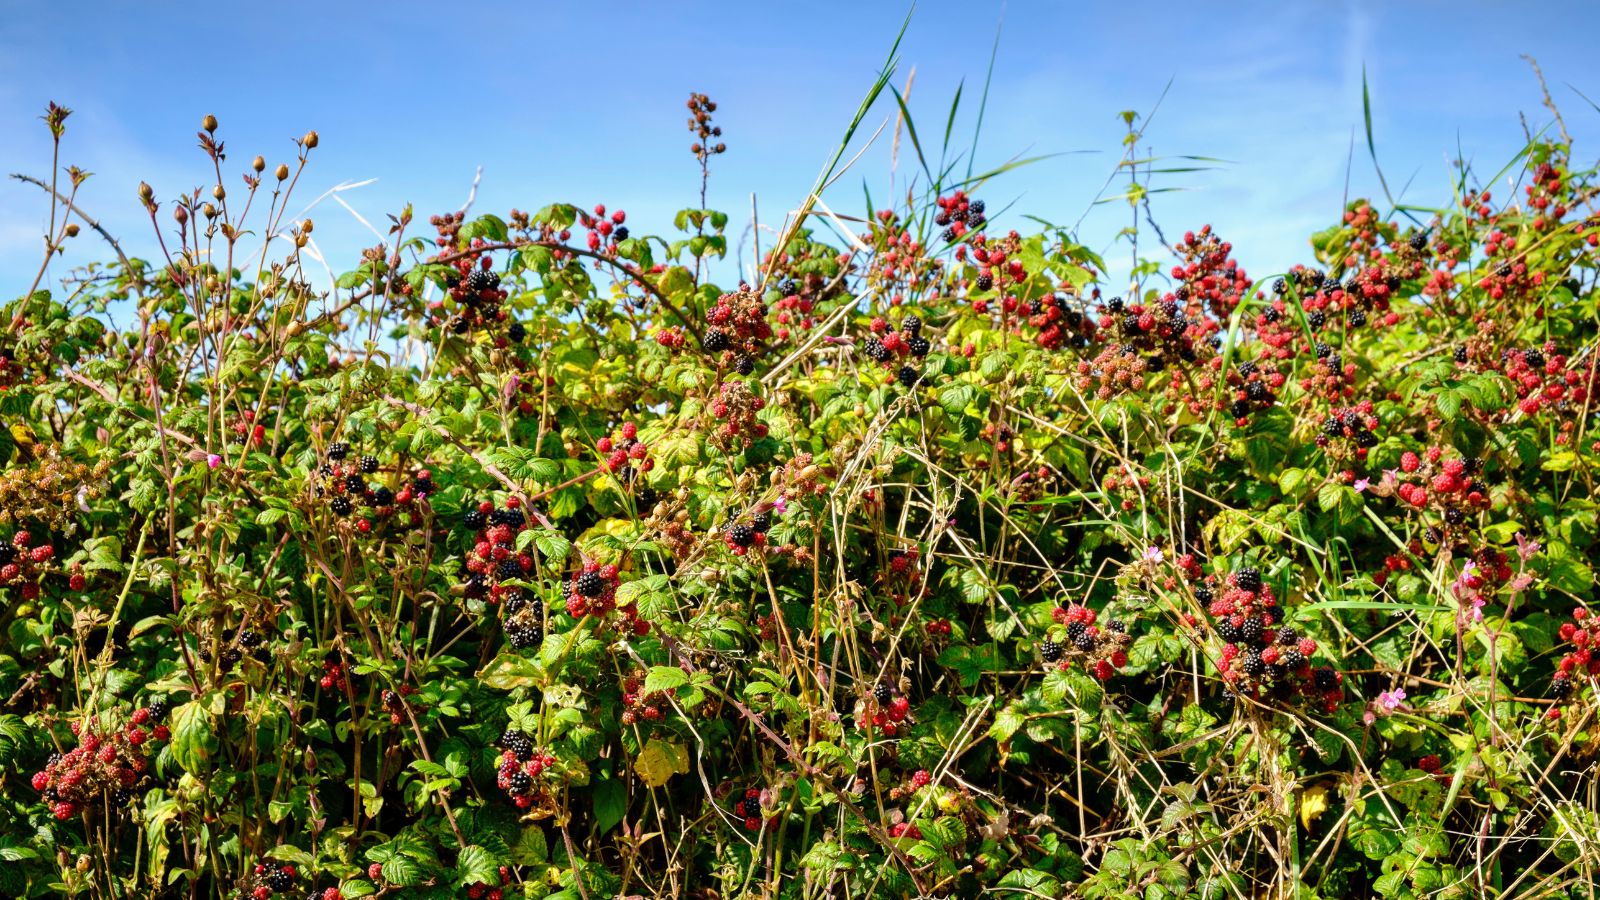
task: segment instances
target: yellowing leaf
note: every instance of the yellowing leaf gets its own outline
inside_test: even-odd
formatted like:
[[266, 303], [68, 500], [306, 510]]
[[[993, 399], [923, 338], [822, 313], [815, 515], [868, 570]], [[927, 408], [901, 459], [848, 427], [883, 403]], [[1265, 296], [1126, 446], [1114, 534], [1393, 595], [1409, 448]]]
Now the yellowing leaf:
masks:
[[656, 739], [651, 739], [635, 761], [634, 767], [636, 773], [647, 786], [658, 787], [663, 785], [675, 774], [686, 774], [689, 770], [689, 760], [687, 750], [679, 744], [666, 742]]
[[1314, 785], [1302, 791], [1300, 799], [1300, 816], [1303, 827], [1309, 831], [1314, 821], [1328, 809], [1327, 788], [1322, 785]]

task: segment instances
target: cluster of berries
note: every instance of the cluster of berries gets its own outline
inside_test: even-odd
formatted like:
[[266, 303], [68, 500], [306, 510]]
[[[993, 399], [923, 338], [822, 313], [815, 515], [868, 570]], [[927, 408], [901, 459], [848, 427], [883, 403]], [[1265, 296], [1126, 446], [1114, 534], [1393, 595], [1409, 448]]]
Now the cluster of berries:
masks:
[[905, 838], [911, 840], [921, 840], [923, 835], [919, 828], [914, 824], [906, 822], [898, 822], [891, 825], [888, 829], [889, 837], [896, 839]]
[[501, 626], [506, 639], [513, 648], [520, 650], [541, 647], [545, 633], [545, 603], [541, 598], [518, 591], [507, 592], [501, 605]]
[[436, 491], [429, 469], [422, 469], [398, 492], [385, 485], [369, 483], [366, 476], [379, 473], [380, 461], [372, 455], [361, 455], [353, 463], [349, 462], [351, 448], [347, 442], [339, 441], [330, 445], [326, 453], [326, 461], [318, 468], [315, 492], [318, 497], [331, 496], [328, 509], [339, 517], [346, 517], [359, 510], [363, 511], [356, 528], [363, 534], [370, 533], [374, 527], [374, 521], [391, 522], [402, 528], [415, 524], [421, 517], [414, 504]]
[[724, 529], [721, 533], [725, 544], [734, 555], [744, 556], [752, 547], [761, 548], [765, 546], [771, 521], [771, 513], [766, 510], [759, 510], [750, 514], [748, 522], [737, 522]]
[[[1325, 711], [1332, 713], [1342, 699], [1342, 675], [1331, 668], [1312, 668], [1310, 660], [1318, 647], [1313, 639], [1301, 636], [1291, 627], [1281, 625], [1281, 611], [1271, 586], [1264, 583], [1258, 569], [1245, 566], [1224, 579], [1221, 596], [1214, 596], [1212, 586], [1201, 585], [1194, 592], [1213, 618], [1215, 632], [1223, 644], [1217, 667], [1231, 691], [1258, 693], [1266, 689], [1285, 696], [1297, 687], [1303, 694], [1320, 702]], [[1186, 623], [1194, 624], [1193, 616], [1186, 616]]]
[[250, 896], [255, 900], [267, 900], [275, 894], [286, 893], [292, 889], [297, 869], [291, 864], [283, 864], [269, 860], [255, 865], [252, 873], [255, 886], [250, 891]]
[[1365, 400], [1353, 407], [1339, 407], [1331, 410], [1315, 440], [1316, 445], [1328, 452], [1331, 457], [1338, 459], [1351, 458], [1363, 461], [1367, 458], [1369, 450], [1379, 443], [1376, 432], [1380, 422], [1370, 401]]
[[[1117, 394], [1143, 390], [1150, 376], [1173, 366], [1184, 366], [1206, 361], [1214, 356], [1213, 323], [1190, 312], [1176, 295], [1170, 293], [1152, 304], [1128, 303], [1118, 296], [1102, 303], [1097, 332], [1108, 336], [1108, 341], [1094, 358], [1079, 360], [1074, 373], [1074, 383], [1081, 392], [1093, 391], [1100, 399], [1109, 399]], [[1209, 374], [1200, 378], [1200, 388], [1207, 389], [1211, 382]], [[1170, 384], [1175, 390], [1182, 380], [1174, 379]]]
[[938, 198], [937, 203], [939, 211], [935, 216], [935, 224], [945, 229], [941, 235], [945, 243], [954, 243], [969, 233], [981, 232], [986, 223], [985, 214], [985, 205], [983, 201], [970, 198], [964, 191], [957, 191], [953, 195]]
[[517, 536], [529, 524], [519, 499], [512, 496], [506, 500], [503, 508], [497, 508], [491, 501], [483, 501], [463, 512], [462, 525], [476, 532], [474, 543], [462, 565], [465, 596], [471, 599], [486, 598], [491, 604], [499, 604], [522, 594], [522, 588], [505, 582], [522, 579], [534, 568], [533, 556], [517, 549]]
[[1516, 409], [1523, 415], [1532, 416], [1546, 409], [1565, 411], [1583, 408], [1597, 386], [1597, 368], [1592, 359], [1587, 366], [1568, 368], [1568, 357], [1558, 352], [1553, 341], [1536, 348], [1506, 350], [1501, 353], [1500, 372], [1514, 384], [1518, 400]]
[[648, 456], [648, 446], [637, 439], [638, 428], [634, 422], [626, 422], [612, 436], [602, 437], [596, 444], [597, 452], [606, 455], [605, 466], [608, 471], [617, 476], [625, 484], [632, 486], [638, 472], [649, 472], [653, 467], [653, 461]]
[[502, 734], [498, 743], [502, 747], [501, 760], [497, 770], [497, 784], [513, 801], [519, 808], [528, 809], [534, 802], [536, 780], [546, 771], [551, 769], [556, 761], [553, 756], [535, 749], [531, 740], [524, 732], [509, 728]]
[[874, 687], [870, 701], [864, 704], [857, 720], [858, 726], [864, 730], [871, 728], [882, 732], [885, 736], [894, 737], [901, 727], [909, 724], [911, 711], [910, 700], [887, 682], [880, 682]]
[[624, 210], [613, 210], [608, 217], [605, 205], [595, 205], [592, 217], [579, 211], [579, 222], [589, 231], [585, 241], [591, 252], [599, 252], [602, 245], [608, 243], [612, 248], [629, 238], [629, 230], [624, 223], [627, 217]]
[[875, 362], [888, 368], [895, 368], [896, 363], [900, 363], [894, 375], [905, 387], [914, 387], [923, 377], [914, 366], [902, 363], [908, 356], [919, 360], [925, 358], [931, 350], [931, 343], [921, 335], [922, 322], [916, 315], [906, 315], [898, 331], [882, 317], [875, 317], [869, 325], [873, 335], [862, 344], [863, 353]]
[[1250, 289], [1252, 282], [1231, 256], [1232, 244], [1219, 240], [1208, 223], [1197, 232], [1187, 232], [1175, 249], [1184, 262], [1171, 268], [1171, 277], [1181, 283], [1169, 298], [1188, 304], [1191, 319], [1202, 319], [1206, 310], [1217, 320], [1226, 321]]
[[[1557, 672], [1550, 685], [1550, 694], [1559, 704], [1575, 699], [1582, 680], [1592, 684], [1595, 675], [1600, 674], [1600, 626], [1591, 626], [1589, 610], [1579, 606], [1572, 611], [1572, 621], [1560, 625], [1559, 634], [1562, 640], [1571, 644], [1573, 649], [1564, 654], [1558, 664]], [[1550, 718], [1559, 718], [1559, 705], [1551, 709]]]
[[688, 129], [694, 134], [696, 139], [690, 150], [704, 166], [710, 155], [725, 153], [726, 144], [718, 140], [714, 145], [712, 139], [721, 137], [722, 129], [711, 122], [711, 114], [716, 111], [717, 105], [705, 93], [693, 93], [686, 103], [691, 115], [688, 121]]
[[919, 565], [920, 551], [915, 547], [889, 549], [886, 555], [888, 566], [887, 570], [880, 573], [880, 580], [892, 600], [898, 605], [904, 605], [919, 592], [922, 582], [922, 573]]
[[705, 314], [709, 326], [704, 333], [702, 343], [704, 350], [714, 356], [718, 368], [732, 367], [742, 375], [750, 375], [754, 370], [755, 358], [761, 354], [767, 341], [773, 336], [773, 330], [767, 319], [768, 309], [762, 296], [746, 284], [741, 284], [737, 291], [721, 295]]
[[748, 447], [755, 441], [768, 435], [768, 427], [757, 419], [757, 414], [765, 407], [765, 400], [755, 393], [750, 384], [742, 380], [735, 379], [722, 382], [710, 406], [713, 416], [721, 423], [714, 431], [712, 437], [722, 448], [731, 449], [736, 445]]
[[[40, 592], [40, 580], [44, 573], [43, 568], [54, 556], [54, 549], [50, 544], [42, 542], [35, 544], [32, 534], [24, 529], [13, 534], [9, 542], [0, 544], [0, 587], [18, 586], [21, 597], [26, 600], [36, 599]], [[73, 590], [82, 590], [81, 574], [75, 576]]]
[[624, 678], [622, 683], [624, 708], [621, 714], [622, 724], [630, 726], [641, 720], [652, 722], [658, 721], [663, 717], [665, 698], [663, 692], [643, 692], [645, 676], [642, 672], [633, 672]]
[[390, 723], [399, 726], [405, 717], [407, 709], [407, 698], [416, 693], [416, 688], [408, 684], [401, 686], [398, 691], [390, 689], [383, 690], [380, 695], [380, 700], [385, 711], [389, 715]]
[[1096, 624], [1097, 612], [1083, 605], [1074, 603], [1065, 607], [1057, 606], [1051, 611], [1055, 624], [1039, 646], [1041, 658], [1046, 664], [1055, 665], [1064, 670], [1075, 661], [1081, 661], [1087, 671], [1100, 681], [1107, 681], [1128, 662], [1126, 648], [1132, 642], [1124, 623], [1119, 620], [1109, 620], [1103, 628]]
[[1456, 457], [1445, 460], [1442, 447], [1434, 446], [1426, 449], [1422, 455], [1408, 450], [1401, 455], [1400, 475], [1415, 476], [1416, 480], [1404, 480], [1394, 487], [1394, 493], [1407, 504], [1418, 509], [1430, 506], [1440, 512], [1447, 527], [1460, 528], [1467, 523], [1467, 511], [1487, 508], [1490, 504], [1487, 485], [1482, 482], [1483, 460], [1477, 457]]
[[508, 867], [502, 866], [499, 871], [500, 882], [498, 886], [480, 882], [475, 882], [467, 887], [467, 894], [468, 900], [504, 900], [504, 889], [510, 885], [510, 873]]
[[[219, 657], [222, 671], [231, 671], [244, 656], [249, 651], [255, 659], [264, 663], [271, 661], [271, 653], [269, 648], [265, 646], [266, 637], [251, 627], [245, 626], [238, 629], [230, 640], [221, 647]], [[213, 657], [209, 647], [202, 647], [198, 654], [202, 661], [209, 664]]]
[[806, 278], [799, 280], [788, 278], [779, 284], [770, 305], [777, 326], [776, 335], [780, 341], [789, 339], [791, 333], [790, 329], [796, 327], [807, 331], [817, 324], [813, 314], [817, 300], [805, 284]]
[[323, 666], [323, 672], [319, 679], [319, 686], [325, 690], [336, 690], [340, 693], [348, 693], [349, 689], [346, 666], [341, 662], [335, 661], [324, 661]]
[[1052, 350], [1068, 347], [1079, 350], [1087, 349], [1095, 340], [1097, 332], [1096, 320], [1070, 305], [1072, 298], [1068, 295], [1052, 293], [1045, 296], [1030, 300], [1025, 307], [1028, 325], [1036, 330], [1035, 341], [1042, 349]]
[[265, 427], [256, 421], [255, 413], [251, 410], [245, 410], [240, 417], [232, 423], [231, 428], [232, 433], [231, 442], [237, 445], [247, 445], [258, 448], [263, 442], [265, 434]]
[[43, 769], [32, 776], [31, 785], [41, 793], [57, 820], [65, 820], [100, 803], [113, 807], [124, 806], [132, 797], [132, 791], [148, 768], [148, 741], [166, 741], [170, 736], [168, 727], [161, 723], [168, 711], [165, 700], [155, 700], [148, 706], [134, 710], [127, 723], [120, 728], [100, 731], [95, 720], [72, 724], [72, 732], [78, 739], [78, 746], [64, 754], [52, 754]]
[[1252, 413], [1271, 408], [1277, 401], [1276, 390], [1283, 386], [1286, 377], [1275, 369], [1263, 369], [1257, 362], [1247, 360], [1238, 365], [1235, 372], [1229, 375], [1228, 382], [1233, 391], [1233, 399], [1228, 408], [1229, 414], [1234, 418], [1236, 426], [1245, 428]]
[[[506, 322], [510, 318], [503, 305], [508, 293], [501, 286], [501, 276], [493, 270], [493, 258], [474, 252], [452, 261], [453, 270], [446, 275], [445, 281], [449, 296], [458, 304], [458, 311], [446, 320], [445, 325], [453, 334], [464, 335], [475, 329], [490, 329]], [[488, 246], [481, 238], [474, 238], [468, 249], [479, 252]], [[431, 305], [437, 315], [443, 312], [443, 304], [437, 301]]]
[[619, 606], [616, 602], [616, 592], [620, 582], [617, 566], [589, 560], [562, 583], [564, 603], [567, 613], [575, 618], [587, 616], [603, 618], [613, 611], [618, 614], [617, 629], [624, 635], [642, 636], [650, 632], [650, 622], [639, 617], [637, 606], [631, 603]]
[[[750, 787], [741, 793], [735, 794], [740, 798], [733, 804], [732, 811], [734, 817], [742, 821], [746, 830], [752, 832], [760, 830], [763, 824], [763, 811], [762, 796], [764, 791], [758, 788]], [[776, 823], [776, 815], [764, 819], [769, 823]]]

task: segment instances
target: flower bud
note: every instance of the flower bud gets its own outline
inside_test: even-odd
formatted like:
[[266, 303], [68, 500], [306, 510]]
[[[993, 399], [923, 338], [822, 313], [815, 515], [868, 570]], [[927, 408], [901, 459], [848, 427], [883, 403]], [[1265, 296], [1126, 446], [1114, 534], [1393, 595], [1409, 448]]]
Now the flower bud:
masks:
[[213, 189], [212, 193], [214, 198], [219, 201], [224, 199], [226, 195], [225, 189], [222, 185], [218, 184]]
[[65, 231], [66, 237], [71, 238], [76, 237], [80, 231], [79, 226], [75, 223], [71, 223], [66, 226]]
[[145, 182], [141, 182], [138, 189], [138, 194], [141, 200], [149, 204], [153, 199], [153, 188]]
[[204, 118], [202, 123], [204, 130], [209, 133], [215, 131], [218, 126], [218, 121], [214, 115], [207, 114]]
[[259, 155], [254, 158], [252, 164], [252, 168], [257, 174], [263, 172], [266, 164], [264, 158]]
[[206, 203], [202, 207], [203, 214], [209, 219], [214, 219], [218, 214], [217, 208], [214, 204]]
[[317, 147], [318, 143], [318, 135], [315, 129], [307, 132], [301, 143], [308, 149], [313, 149]]
[[286, 164], [280, 164], [275, 171], [275, 176], [280, 182], [286, 180], [289, 175], [289, 170]]
[[302, 233], [309, 234], [314, 230], [314, 223], [309, 217], [302, 222], [301, 227]]
[[181, 204], [174, 206], [173, 213], [175, 220], [181, 224], [186, 223], [189, 215], [187, 208]]

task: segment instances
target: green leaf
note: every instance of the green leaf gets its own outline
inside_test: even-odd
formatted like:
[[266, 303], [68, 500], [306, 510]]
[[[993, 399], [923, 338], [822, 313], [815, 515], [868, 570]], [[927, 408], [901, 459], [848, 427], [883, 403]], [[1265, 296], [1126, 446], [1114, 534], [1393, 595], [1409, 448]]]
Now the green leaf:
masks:
[[171, 712], [171, 752], [175, 761], [187, 772], [198, 775], [209, 773], [211, 757], [217, 747], [210, 712], [203, 707], [199, 700], [193, 700], [178, 707]]
[[616, 779], [606, 778], [598, 782], [595, 787], [595, 808], [596, 826], [599, 832], [604, 834], [621, 822], [626, 812], [626, 787]]
[[668, 692], [673, 690], [689, 681], [689, 674], [681, 668], [674, 666], [656, 666], [651, 668], [645, 679], [642, 689], [644, 693]]

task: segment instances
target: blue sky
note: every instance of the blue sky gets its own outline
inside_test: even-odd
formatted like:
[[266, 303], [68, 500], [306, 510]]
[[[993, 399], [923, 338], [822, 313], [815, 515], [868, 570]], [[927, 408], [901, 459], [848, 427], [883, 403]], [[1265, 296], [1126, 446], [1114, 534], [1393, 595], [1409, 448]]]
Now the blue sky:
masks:
[[[698, 174], [684, 126], [684, 100], [692, 89], [712, 95], [730, 152], [715, 159], [709, 204], [748, 222], [751, 192], [769, 224], [802, 200], [884, 58], [907, 9], [897, 2], [722, 3], [208, 4], [153, 2], [8, 2], [0, 32], [0, 171], [46, 174], [49, 140], [37, 116], [50, 99], [73, 108], [63, 159], [95, 172], [79, 199], [137, 255], [155, 256], [149, 223], [134, 194], [143, 179], [163, 197], [211, 182], [193, 136], [204, 113], [218, 115], [235, 179], [257, 152], [273, 164], [292, 158], [291, 138], [315, 127], [322, 139], [298, 198], [306, 203], [337, 184], [376, 180], [339, 196], [374, 225], [410, 201], [421, 215], [458, 208], [482, 165], [476, 211], [532, 209], [554, 199], [627, 208], [634, 231], [669, 231], [674, 210], [697, 204]], [[1536, 130], [1550, 120], [1522, 52], [1538, 57], [1584, 162], [1595, 160], [1600, 114], [1572, 88], [1600, 101], [1600, 65], [1592, 55], [1600, 4], [1583, 3], [1392, 2], [1084, 4], [923, 0], [913, 15], [894, 83], [916, 73], [909, 100], [927, 143], [935, 143], [958, 83], [966, 85], [957, 143], [966, 147], [997, 27], [1001, 40], [976, 164], [982, 169], [1018, 156], [1075, 151], [1004, 176], [984, 191], [992, 209], [1011, 205], [998, 224], [1020, 224], [1024, 211], [1057, 222], [1077, 222], [1117, 162], [1123, 109], [1150, 110], [1172, 82], [1146, 136], [1155, 153], [1215, 156], [1232, 164], [1156, 182], [1189, 190], [1153, 197], [1156, 218], [1170, 233], [1210, 222], [1232, 241], [1245, 268], [1261, 276], [1307, 259], [1306, 236], [1339, 212], [1354, 135], [1351, 193], [1378, 193], [1361, 130], [1363, 65], [1371, 87], [1378, 153], [1391, 187], [1411, 203], [1442, 203], [1458, 149], [1490, 175], [1522, 145], [1521, 112]], [[36, 272], [47, 208], [38, 190], [7, 179], [0, 187], [0, 297], [22, 292]], [[358, 249], [376, 239], [344, 209], [326, 200], [315, 210], [316, 236], [336, 272], [353, 267]], [[891, 178], [888, 130], [825, 199], [842, 214], [861, 210], [863, 181], [882, 198]], [[1124, 205], [1097, 208], [1082, 224], [1083, 242], [1105, 250], [1129, 216]], [[107, 251], [95, 238], [82, 237], [50, 276]], [[864, 139], [895, 107], [887, 95], [862, 130]], [[915, 172], [915, 159], [903, 147], [896, 184]]]

